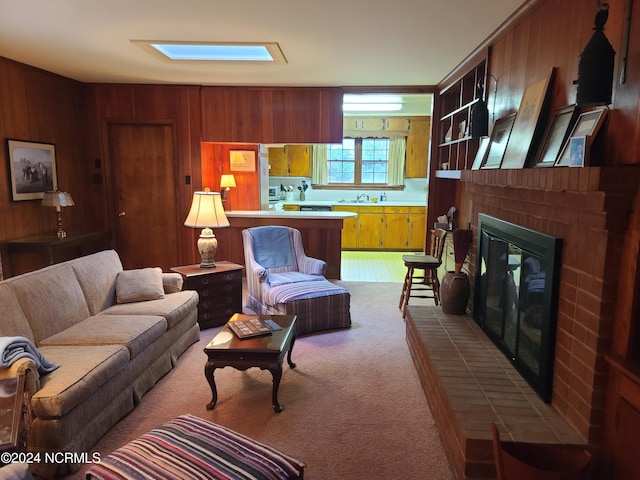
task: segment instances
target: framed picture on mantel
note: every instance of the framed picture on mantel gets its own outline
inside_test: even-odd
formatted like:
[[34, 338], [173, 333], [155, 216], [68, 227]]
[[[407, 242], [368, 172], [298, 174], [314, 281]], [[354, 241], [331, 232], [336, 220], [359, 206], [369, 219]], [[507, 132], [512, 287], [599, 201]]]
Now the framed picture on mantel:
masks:
[[505, 150], [508, 143], [509, 139], [516, 115], [515, 113], [502, 118], [501, 118], [496, 121], [491, 134], [487, 152], [480, 169], [496, 169], [500, 168]]
[[544, 112], [548, 110], [550, 86], [554, 76], [555, 68], [553, 68], [547, 77], [528, 86], [525, 90], [517, 114], [509, 142], [505, 151], [501, 169], [517, 169], [522, 168], [529, 164], [544, 130], [544, 125], [540, 120]]

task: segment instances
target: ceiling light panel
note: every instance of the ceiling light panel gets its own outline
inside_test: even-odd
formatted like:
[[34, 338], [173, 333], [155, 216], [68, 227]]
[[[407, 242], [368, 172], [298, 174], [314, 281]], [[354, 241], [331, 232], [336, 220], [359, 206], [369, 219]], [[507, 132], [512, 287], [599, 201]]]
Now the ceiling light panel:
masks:
[[282, 64], [287, 62], [278, 44], [272, 43], [191, 42], [140, 40], [130, 40], [135, 44], [154, 56], [166, 62], [217, 62]]

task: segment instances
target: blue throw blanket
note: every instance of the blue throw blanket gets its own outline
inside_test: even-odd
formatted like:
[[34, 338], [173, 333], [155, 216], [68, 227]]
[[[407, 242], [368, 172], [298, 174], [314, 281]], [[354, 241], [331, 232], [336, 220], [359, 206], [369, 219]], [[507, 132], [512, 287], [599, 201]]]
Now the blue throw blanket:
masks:
[[19, 336], [12, 337], [0, 337], [0, 368], [8, 368], [19, 359], [26, 358], [33, 360], [36, 364], [40, 374], [46, 374], [52, 372], [60, 366], [48, 361], [29, 339]]

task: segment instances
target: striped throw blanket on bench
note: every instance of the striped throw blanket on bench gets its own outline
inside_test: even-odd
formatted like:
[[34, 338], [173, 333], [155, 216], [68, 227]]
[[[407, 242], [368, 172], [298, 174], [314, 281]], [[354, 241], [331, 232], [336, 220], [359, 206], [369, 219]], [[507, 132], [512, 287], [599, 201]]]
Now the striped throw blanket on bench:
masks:
[[271, 480], [303, 479], [305, 464], [274, 449], [231, 430], [192, 415], [183, 415], [147, 433], [110, 454], [88, 470], [86, 479], [115, 480], [131, 479], [176, 480], [206, 480], [217, 479], [242, 480], [246, 479]]

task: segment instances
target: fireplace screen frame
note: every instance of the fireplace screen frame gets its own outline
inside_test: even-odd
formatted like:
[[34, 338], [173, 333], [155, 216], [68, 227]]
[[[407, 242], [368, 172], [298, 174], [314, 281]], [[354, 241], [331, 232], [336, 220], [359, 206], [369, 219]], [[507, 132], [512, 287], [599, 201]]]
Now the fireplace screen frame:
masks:
[[[521, 375], [546, 403], [551, 402], [554, 362], [562, 244], [562, 239], [539, 232], [484, 214], [478, 214], [478, 222], [477, 261], [475, 278], [473, 318], [485, 333], [506, 356]], [[540, 337], [538, 356], [532, 362], [531, 353], [534, 348], [527, 349], [525, 345], [526, 315], [522, 309], [527, 308], [523, 277], [525, 259], [534, 260], [542, 265], [542, 275], [537, 276], [538, 287], [544, 287], [542, 292], [537, 288], [539, 297], [535, 304], [541, 318], [540, 328], [536, 330]], [[487, 314], [487, 303], [496, 303], [495, 296], [490, 295], [490, 275], [485, 275], [488, 262], [492, 263], [487, 243], [490, 239], [496, 241], [497, 246], [506, 241], [508, 262], [500, 264], [504, 271], [504, 278], [508, 278], [511, 286], [511, 295], [501, 292], [499, 302], [503, 305], [516, 302], [513, 308], [493, 309], [491, 314]], [[501, 325], [496, 325], [496, 316], [500, 317]], [[518, 278], [518, 282], [513, 282], [513, 271]], [[537, 365], [537, 372], [530, 366]], [[506, 283], [502, 276], [499, 282]], [[503, 274], [498, 270], [497, 275]]]

